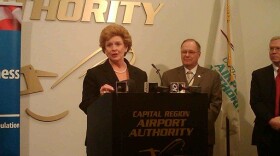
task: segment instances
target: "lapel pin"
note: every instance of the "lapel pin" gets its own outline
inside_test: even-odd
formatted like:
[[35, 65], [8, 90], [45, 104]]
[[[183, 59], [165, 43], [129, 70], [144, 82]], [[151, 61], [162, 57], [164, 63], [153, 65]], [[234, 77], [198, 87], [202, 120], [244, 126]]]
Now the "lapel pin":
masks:
[[198, 75], [199, 78], [201, 78], [201, 75]]

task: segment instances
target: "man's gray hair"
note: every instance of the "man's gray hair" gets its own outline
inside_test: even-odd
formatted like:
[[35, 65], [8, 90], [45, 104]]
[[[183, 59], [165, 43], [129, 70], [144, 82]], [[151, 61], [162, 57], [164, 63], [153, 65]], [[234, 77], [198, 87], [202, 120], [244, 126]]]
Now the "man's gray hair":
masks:
[[270, 42], [274, 41], [275, 40], [280, 40], [280, 36], [275, 36], [271, 38]]

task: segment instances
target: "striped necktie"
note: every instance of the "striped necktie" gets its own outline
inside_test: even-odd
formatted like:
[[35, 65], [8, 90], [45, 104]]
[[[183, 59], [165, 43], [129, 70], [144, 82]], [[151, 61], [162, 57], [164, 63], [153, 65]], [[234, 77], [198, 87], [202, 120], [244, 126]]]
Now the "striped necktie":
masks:
[[192, 71], [188, 71], [186, 74], [188, 84], [190, 84], [193, 78], [193, 72]]

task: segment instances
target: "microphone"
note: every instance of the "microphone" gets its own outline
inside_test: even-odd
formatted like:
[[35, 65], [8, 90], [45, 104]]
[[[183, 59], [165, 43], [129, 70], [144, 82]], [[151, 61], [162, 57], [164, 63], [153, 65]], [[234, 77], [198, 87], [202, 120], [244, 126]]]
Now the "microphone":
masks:
[[136, 83], [134, 79], [133, 79], [124, 80], [127, 82], [128, 88], [128, 92], [132, 93], [135, 92], [136, 92]]
[[187, 92], [192, 93], [201, 93], [201, 86], [191, 86], [185, 87], [181, 84], [179, 84], [179, 91], [184, 90]]
[[161, 87], [163, 85], [162, 78], [161, 73], [160, 75], [160, 70], [153, 64], [150, 65], [154, 66], [152, 67], [156, 69], [156, 72], [159, 76], [161, 83]]
[[132, 92], [136, 92], [136, 87], [135, 80], [131, 79], [127, 79], [129, 80], [125, 80], [116, 82], [116, 92], [119, 93], [125, 93]]
[[173, 93], [191, 93], [190, 87], [191, 88], [190, 84], [193, 80], [196, 75], [197, 74], [194, 74], [187, 83], [183, 82], [170, 82], [169, 88], [170, 86], [170, 92]]
[[157, 87], [157, 91], [161, 93], [168, 93], [169, 91], [169, 87], [163, 86], [162, 75], [161, 77], [160, 69], [159, 69], [153, 64], [151, 64], [153, 68], [157, 69], [156, 70], [156, 74], [157, 73], [160, 79], [160, 83], [161, 81], [160, 86]]

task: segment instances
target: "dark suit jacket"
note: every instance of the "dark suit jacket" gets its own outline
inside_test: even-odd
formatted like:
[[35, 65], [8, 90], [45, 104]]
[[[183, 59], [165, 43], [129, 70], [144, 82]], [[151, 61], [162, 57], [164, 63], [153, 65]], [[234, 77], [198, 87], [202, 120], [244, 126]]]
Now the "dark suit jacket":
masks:
[[[193, 86], [200, 86], [201, 88], [201, 92], [203, 93], [207, 93], [209, 98], [208, 119], [208, 144], [214, 144], [215, 142], [215, 122], [219, 114], [222, 102], [222, 94], [220, 77], [218, 73], [212, 70], [202, 67], [198, 66], [194, 79]], [[184, 66], [180, 66], [180, 67], [175, 68], [168, 71], [164, 72], [162, 78], [164, 87], [165, 86], [169, 86], [170, 82], [183, 82], [187, 83], [187, 81]]]
[[[79, 106], [87, 115], [87, 107], [100, 97], [100, 87], [105, 84], [109, 84], [110, 85], [116, 89], [116, 83], [118, 79], [111, 65], [110, 64], [108, 58], [105, 63], [97, 66], [88, 70], [83, 82], [82, 102], [81, 102]], [[147, 80], [147, 73], [138, 68], [129, 64], [129, 62], [125, 59], [129, 73], [129, 79], [134, 81], [133, 85], [134, 91], [135, 92], [144, 92], [144, 84]]]
[[253, 71], [252, 76], [250, 94], [250, 104], [253, 111], [256, 117], [255, 119], [255, 123], [253, 131], [252, 140], [252, 145], [256, 145], [260, 143], [268, 144], [269, 145], [274, 134], [278, 132], [272, 129], [268, 123], [270, 119], [274, 117], [275, 100], [275, 96], [276, 92], [275, 85], [274, 70], [272, 65], [270, 65], [263, 68]]

